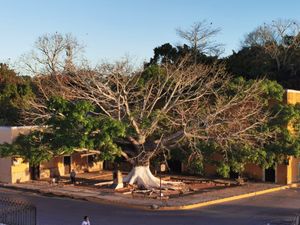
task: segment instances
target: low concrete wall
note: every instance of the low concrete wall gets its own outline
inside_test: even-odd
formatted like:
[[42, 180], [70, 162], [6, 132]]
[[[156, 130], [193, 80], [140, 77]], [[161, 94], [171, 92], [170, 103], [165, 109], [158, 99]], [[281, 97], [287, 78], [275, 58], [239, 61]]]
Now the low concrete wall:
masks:
[[244, 169], [243, 174], [245, 174], [245, 176], [251, 179], [257, 180], [258, 181], [262, 181], [263, 179], [264, 173], [263, 175], [263, 170], [260, 166], [253, 164], [246, 164], [245, 167], [245, 171]]
[[288, 166], [283, 164], [278, 164], [276, 168], [276, 183], [281, 184], [288, 184]]
[[18, 126], [12, 127], [8, 127], [0, 126], [0, 144], [7, 143], [11, 144], [17, 137], [18, 135], [23, 134], [27, 134], [31, 132], [33, 130], [35, 130], [39, 127], [35, 126], [26, 126], [16, 127]]
[[0, 127], [0, 144], [6, 143], [10, 143], [8, 144], [12, 143], [13, 140], [12, 135], [12, 131], [11, 127]]
[[8, 157], [4, 158], [0, 158], [0, 182], [7, 183], [11, 183], [12, 179], [11, 167], [12, 163], [12, 159], [11, 157]]

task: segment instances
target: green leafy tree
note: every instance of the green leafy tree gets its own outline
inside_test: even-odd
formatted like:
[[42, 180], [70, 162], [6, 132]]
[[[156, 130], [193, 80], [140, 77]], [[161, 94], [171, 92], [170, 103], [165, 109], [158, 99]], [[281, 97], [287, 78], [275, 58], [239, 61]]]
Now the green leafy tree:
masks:
[[226, 59], [229, 71], [235, 75], [239, 76], [243, 76], [249, 79], [253, 79], [262, 77], [266, 77], [268, 79], [275, 80], [285, 88], [299, 89], [300, 80], [300, 47], [299, 22], [292, 20], [275, 20], [270, 23], [261, 25], [248, 34], [246, 36], [241, 50], [237, 52], [233, 52], [233, 54]]
[[208, 56], [204, 53], [197, 49], [194, 49], [185, 44], [182, 46], [173, 46], [168, 43], [166, 43], [158, 47], [154, 48], [154, 55], [146, 65], [146, 66], [163, 64], [167, 63], [176, 64], [181, 62], [179, 61], [183, 58], [193, 55], [193, 58], [190, 58], [189, 63], [192, 64], [204, 64], [211, 64], [217, 60], [217, 56]]
[[26, 161], [30, 163], [30, 166], [38, 166], [42, 161], [46, 161], [51, 159], [54, 155], [54, 153], [51, 149], [49, 145], [49, 144], [44, 141], [45, 137], [44, 138], [44, 133], [40, 131], [34, 131], [27, 135], [22, 135], [18, 136], [16, 140], [11, 144], [5, 143], [0, 145], [0, 153], [1, 157], [14, 156], [23, 158]]
[[[286, 163], [289, 157], [292, 156], [299, 157], [300, 153], [300, 138], [299, 133], [300, 119], [300, 104], [295, 105], [287, 104], [283, 101], [284, 89], [277, 82], [266, 80], [261, 84], [262, 94], [261, 96], [264, 100], [265, 110], [270, 110], [270, 121], [261, 127], [259, 132], [272, 132], [273, 134], [270, 138], [265, 140], [263, 144], [259, 146], [255, 146], [246, 144], [241, 145], [241, 144], [233, 142], [228, 150], [224, 151], [224, 147], [217, 145], [203, 146], [201, 147], [209, 151], [202, 151], [204, 162], [215, 164], [218, 166], [217, 172], [224, 177], [229, 177], [229, 173], [233, 172], [241, 174], [244, 169], [246, 164], [252, 163], [267, 168], [274, 166], [275, 163]], [[250, 83], [254, 81], [247, 81], [241, 77], [236, 79], [230, 84], [233, 91], [243, 82]], [[219, 160], [215, 161], [211, 160], [212, 153], [218, 154], [222, 156], [223, 160]]]
[[[112, 160], [116, 157], [121, 156], [121, 151], [115, 142], [115, 138], [124, 136], [125, 131], [125, 127], [117, 121], [102, 117], [95, 117], [90, 113], [94, 108], [89, 102], [83, 101], [79, 101], [73, 102], [65, 100], [60, 97], [52, 97], [48, 103], [48, 108], [51, 113], [51, 116], [44, 127], [41, 127], [27, 135], [21, 135], [11, 144], [6, 144], [0, 145], [0, 156], [19, 156], [30, 162], [30, 165], [35, 166], [39, 165], [42, 161], [47, 161], [56, 156], [67, 154], [72, 154], [77, 149], [77, 151], [98, 149], [101, 159]], [[110, 154], [106, 154], [109, 148]]]
[[0, 63], [0, 106], [1, 104], [0, 111], [0, 125], [4, 126], [8, 126], [19, 125], [21, 120], [21, 111], [29, 106], [27, 102], [28, 99], [34, 96], [31, 86], [31, 81], [29, 77], [21, 77], [16, 75], [15, 71], [9, 68], [8, 65]]
[[[257, 144], [254, 137], [264, 140], [267, 136], [267, 132], [258, 132], [260, 127], [268, 121], [268, 113], [264, 106], [265, 102], [261, 97], [261, 81], [253, 81], [247, 84], [242, 82], [229, 89], [231, 80], [222, 65], [216, 64], [211, 65], [190, 63], [190, 57], [175, 64], [169, 63], [148, 66], [142, 71], [132, 70], [128, 62], [118, 62], [114, 64], [104, 64], [95, 70], [82, 70], [74, 73], [70, 79], [63, 76], [57, 76], [59, 90], [56, 94], [63, 96], [72, 104], [83, 99], [93, 106], [85, 116], [92, 116], [91, 121], [97, 121], [94, 127], [98, 127], [100, 136], [102, 127], [108, 126], [107, 131], [110, 132], [121, 125], [125, 127], [117, 138], [111, 139], [114, 133], [94, 139], [93, 144], [80, 145], [103, 151], [109, 156], [120, 155], [133, 164], [133, 169], [124, 181], [131, 184], [135, 183], [146, 188], [159, 187], [159, 179], [155, 178], [149, 169], [150, 160], [166, 151], [170, 151], [181, 146], [188, 146], [191, 150], [196, 151], [198, 141], [213, 142], [221, 146], [230, 146], [232, 142], [240, 143]], [[77, 140], [82, 140], [86, 133], [90, 138], [88, 128], [84, 125], [82, 130], [78, 129], [78, 134], [85, 134]], [[59, 136], [70, 134], [70, 130], [64, 130]], [[109, 123], [97, 124], [104, 118]], [[56, 115], [58, 119], [66, 113], [61, 112]], [[96, 140], [108, 140], [106, 143], [102, 141], [98, 146]], [[39, 111], [35, 111], [33, 103], [32, 111], [34, 115]], [[76, 143], [69, 146], [75, 147], [82, 143]], [[47, 115], [52, 117], [52, 112], [48, 110]], [[63, 142], [53, 139], [51, 143]], [[60, 134], [59, 130], [53, 130], [53, 133]], [[87, 137], [88, 143], [91, 143], [91, 139]], [[44, 91], [49, 87], [42, 86]], [[95, 131], [90, 133], [95, 136]], [[48, 91], [51, 95], [51, 87]], [[60, 120], [58, 124], [63, 124]], [[77, 139], [77, 136], [71, 138]]]
[[273, 61], [270, 56], [265, 53], [261, 47], [257, 46], [251, 47], [245, 47], [238, 51], [239, 52], [234, 52], [225, 60], [227, 64], [227, 68], [233, 75], [238, 77], [241, 76], [247, 79], [251, 79], [264, 78], [275, 80], [277, 75], [274, 72], [275, 66]]

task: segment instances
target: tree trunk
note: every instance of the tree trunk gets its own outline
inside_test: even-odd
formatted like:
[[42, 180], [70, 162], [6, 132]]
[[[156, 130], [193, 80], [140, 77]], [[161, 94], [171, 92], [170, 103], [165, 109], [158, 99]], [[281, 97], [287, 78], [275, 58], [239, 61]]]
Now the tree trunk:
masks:
[[[135, 166], [127, 176], [123, 178], [123, 182], [131, 185], [135, 184], [139, 187], [137, 188], [148, 189], [159, 189], [160, 187], [160, 179], [154, 176], [151, 171], [148, 164], [144, 166]], [[161, 180], [161, 185], [163, 189], [172, 189], [176, 190], [178, 189], [182, 189], [184, 185], [182, 182], [174, 182]]]
[[150, 170], [149, 165], [145, 165], [147, 166], [135, 166], [131, 171], [125, 178], [124, 176], [123, 182], [128, 183], [131, 185], [135, 184], [140, 188], [151, 189], [160, 187], [160, 180], [154, 176]]
[[[125, 177], [123, 178], [123, 182], [131, 185], [136, 184], [138, 188], [149, 189], [160, 189], [160, 179], [153, 175], [150, 169], [150, 160], [153, 156], [155, 152], [158, 147], [158, 143], [152, 142], [148, 142], [143, 145], [142, 150], [136, 158], [131, 162], [134, 166], [130, 173]], [[168, 182], [161, 180], [162, 188], [166, 189], [181, 189], [183, 184], [182, 182]], [[177, 132], [170, 137], [165, 138], [162, 142], [164, 143], [168, 143], [179, 136], [183, 136], [181, 131]], [[142, 146], [138, 146], [133, 144], [135, 149], [140, 150]]]

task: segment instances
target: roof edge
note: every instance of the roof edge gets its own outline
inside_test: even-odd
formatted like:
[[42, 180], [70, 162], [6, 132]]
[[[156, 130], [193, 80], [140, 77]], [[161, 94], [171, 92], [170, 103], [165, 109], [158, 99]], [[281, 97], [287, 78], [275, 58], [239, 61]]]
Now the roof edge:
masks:
[[289, 93], [289, 92], [300, 93], [300, 90], [288, 89], [286, 89], [286, 92]]
[[40, 126], [0, 126], [0, 129], [11, 129], [26, 128], [35, 128]]

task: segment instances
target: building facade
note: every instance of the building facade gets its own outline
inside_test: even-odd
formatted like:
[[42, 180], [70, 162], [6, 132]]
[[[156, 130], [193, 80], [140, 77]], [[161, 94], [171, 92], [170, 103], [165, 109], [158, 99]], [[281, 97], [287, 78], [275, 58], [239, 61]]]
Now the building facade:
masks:
[[[12, 183], [25, 182], [37, 178], [43, 179], [44, 178], [57, 177], [69, 174], [73, 168], [77, 173], [86, 172], [98, 171], [102, 170], [103, 163], [99, 161], [94, 160], [95, 153], [91, 153], [83, 151], [81, 152], [76, 152], [71, 155], [66, 155], [55, 157], [49, 161], [43, 162], [39, 166], [35, 167], [31, 167], [28, 162], [19, 157], [10, 157], [0, 158], [0, 182], [7, 183]], [[18, 135], [23, 134], [27, 134], [31, 131], [38, 128], [33, 126], [24, 126], [22, 127], [0, 127], [0, 144], [5, 143], [12, 143]]]
[[[263, 168], [257, 165], [253, 164], [247, 164], [243, 173], [245, 177], [255, 180], [259, 181], [272, 182], [280, 184], [289, 184], [293, 183], [300, 182], [300, 158], [296, 158], [292, 156], [289, 156], [284, 164], [278, 164], [273, 167], [275, 168]], [[286, 90], [283, 100], [285, 104], [293, 104], [300, 103], [300, 91], [294, 90]], [[205, 165], [204, 170], [206, 176], [216, 176], [216, 166], [212, 165]], [[214, 160], [222, 160], [222, 157], [219, 157]]]

